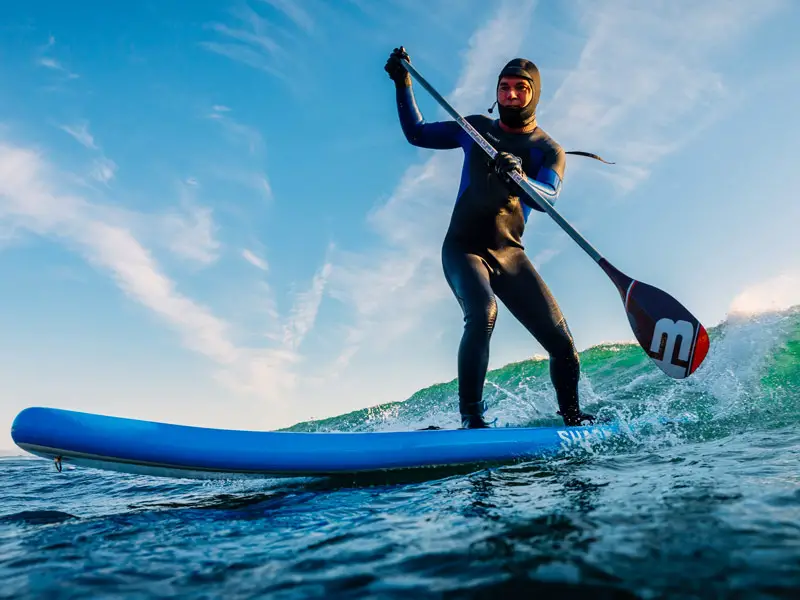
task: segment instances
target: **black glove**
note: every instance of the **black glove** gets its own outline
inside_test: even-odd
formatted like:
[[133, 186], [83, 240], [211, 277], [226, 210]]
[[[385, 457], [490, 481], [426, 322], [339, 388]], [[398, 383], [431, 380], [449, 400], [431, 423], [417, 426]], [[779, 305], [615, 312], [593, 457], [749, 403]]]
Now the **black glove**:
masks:
[[407, 86], [411, 85], [411, 76], [401, 63], [401, 59], [410, 62], [410, 58], [402, 45], [400, 48], [395, 48], [389, 57], [384, 68], [389, 75], [390, 79], [394, 81], [397, 86]]
[[520, 158], [508, 152], [501, 152], [496, 155], [494, 160], [490, 162], [490, 166], [501, 180], [505, 183], [516, 187], [515, 183], [511, 177], [512, 171], [517, 171], [520, 175], [525, 176]]

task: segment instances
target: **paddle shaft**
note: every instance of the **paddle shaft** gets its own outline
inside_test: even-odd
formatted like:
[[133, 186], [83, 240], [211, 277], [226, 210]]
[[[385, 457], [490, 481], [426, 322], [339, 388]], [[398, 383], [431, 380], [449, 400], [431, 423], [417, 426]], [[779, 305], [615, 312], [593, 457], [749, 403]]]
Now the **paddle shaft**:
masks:
[[[599, 263], [604, 258], [572, 225], [561, 216], [551, 204], [537, 194], [531, 184], [521, 175], [516, 171], [512, 171], [511, 177], [528, 195], [536, 203], [594, 260]], [[439, 94], [409, 62], [402, 60], [400, 61], [407, 70], [453, 118], [493, 160], [497, 154], [497, 150]]]

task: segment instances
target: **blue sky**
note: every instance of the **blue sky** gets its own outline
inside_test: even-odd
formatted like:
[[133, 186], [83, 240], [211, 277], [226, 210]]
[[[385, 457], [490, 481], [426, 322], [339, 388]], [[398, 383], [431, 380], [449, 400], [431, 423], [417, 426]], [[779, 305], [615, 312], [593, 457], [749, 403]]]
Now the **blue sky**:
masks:
[[[471, 0], [270, 0], [194, 2], [126, 3], [4, 2], [0, 10], [0, 275], [3, 282], [0, 353], [0, 448], [12, 447], [8, 430], [15, 414], [27, 405], [45, 405], [183, 423], [238, 428], [271, 428], [404, 398], [423, 386], [454, 378], [462, 315], [442, 277], [439, 249], [455, 196], [462, 154], [415, 149], [403, 139], [384, 62], [394, 46], [405, 44], [415, 65], [463, 114], [484, 113], [492, 101], [497, 72], [509, 58], [524, 56], [539, 64], [544, 81], [538, 123], [567, 149], [597, 152], [616, 166], [570, 156], [558, 208], [618, 269], [672, 293], [709, 327], [731, 312], [800, 302], [799, 183], [796, 166], [800, 85], [799, 5], [789, 0], [490, 2]], [[617, 292], [599, 268], [545, 215], [533, 214], [526, 232], [527, 251], [558, 298], [580, 347], [632, 338]], [[492, 346], [491, 368], [539, 354], [541, 349], [501, 306]], [[419, 85], [416, 96], [428, 121], [446, 116]]]

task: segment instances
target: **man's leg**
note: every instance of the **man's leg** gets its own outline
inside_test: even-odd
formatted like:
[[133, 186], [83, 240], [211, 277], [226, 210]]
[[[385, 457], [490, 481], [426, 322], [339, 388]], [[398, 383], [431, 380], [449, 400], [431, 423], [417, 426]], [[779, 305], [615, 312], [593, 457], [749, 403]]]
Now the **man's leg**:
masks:
[[483, 259], [477, 256], [446, 247], [441, 254], [446, 279], [462, 309], [464, 321], [464, 328], [458, 351], [458, 375], [459, 407], [463, 427], [468, 428], [486, 427], [484, 419], [485, 405], [482, 399], [483, 387], [488, 366], [490, 341], [497, 313], [497, 306], [490, 284], [490, 274], [489, 267]]
[[503, 261], [505, 269], [495, 280], [494, 285], [497, 295], [509, 310], [536, 339], [550, 355], [550, 374], [556, 393], [561, 416], [567, 425], [577, 425], [585, 418], [592, 421], [591, 415], [584, 415], [579, 409], [578, 386], [580, 375], [579, 357], [565, 319], [553, 295], [522, 249], [514, 250], [512, 255]]

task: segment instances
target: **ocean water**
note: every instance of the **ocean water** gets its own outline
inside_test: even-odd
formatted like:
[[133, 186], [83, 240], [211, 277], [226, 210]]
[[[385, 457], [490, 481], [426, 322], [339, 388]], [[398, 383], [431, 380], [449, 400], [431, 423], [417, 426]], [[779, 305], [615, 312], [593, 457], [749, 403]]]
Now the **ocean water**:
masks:
[[[508, 597], [601, 598], [800, 598], [800, 308], [732, 319], [710, 329], [712, 350], [698, 373], [680, 383], [662, 375], [636, 345], [608, 344], [583, 351], [582, 405], [585, 409], [625, 420], [664, 416], [682, 418], [680, 427], [652, 427], [618, 444], [581, 453], [504, 465], [353, 477], [205, 482], [163, 479], [69, 468], [58, 474], [50, 462], [26, 456], [0, 458], [0, 598], [485, 598]], [[557, 424], [546, 362], [531, 359], [490, 372], [486, 388], [490, 416], [500, 427]], [[426, 387], [405, 401], [292, 427], [297, 430], [391, 430], [430, 425], [455, 426], [455, 382]]]

